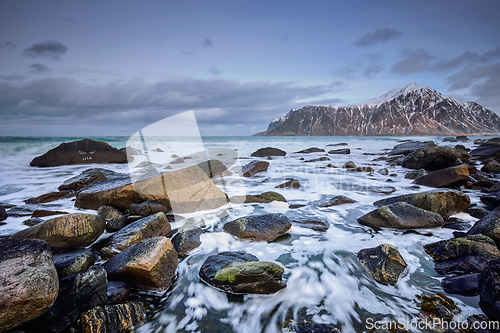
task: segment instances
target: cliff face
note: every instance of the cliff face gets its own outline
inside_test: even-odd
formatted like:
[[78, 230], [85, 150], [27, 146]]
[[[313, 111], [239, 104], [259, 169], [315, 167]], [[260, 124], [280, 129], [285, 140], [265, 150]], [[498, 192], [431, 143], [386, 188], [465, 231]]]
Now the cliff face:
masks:
[[308, 105], [298, 110], [292, 110], [287, 115], [273, 121], [262, 135], [277, 136], [316, 136], [381, 135], [467, 135], [498, 134], [500, 130], [500, 117], [493, 112], [473, 102], [463, 102], [444, 96], [432, 89], [414, 84], [405, 86], [394, 89], [380, 97], [363, 103], [339, 107], [333, 106]]

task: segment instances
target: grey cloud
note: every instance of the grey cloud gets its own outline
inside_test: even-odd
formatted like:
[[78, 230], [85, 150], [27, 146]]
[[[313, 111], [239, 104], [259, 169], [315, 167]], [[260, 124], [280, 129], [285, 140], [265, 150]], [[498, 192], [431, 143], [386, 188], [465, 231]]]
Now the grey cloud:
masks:
[[500, 58], [500, 47], [497, 47], [488, 51], [481, 55], [477, 53], [473, 52], [465, 52], [459, 56], [455, 58], [444, 61], [437, 62], [432, 66], [431, 70], [438, 71], [443, 71], [460, 67], [464, 65], [473, 64], [485, 63]]
[[382, 67], [376, 64], [369, 64], [365, 70], [363, 74], [365, 75], [363, 76], [367, 78], [371, 78], [373, 77], [377, 74], [381, 72], [383, 69]]
[[209, 73], [210, 73], [215, 76], [221, 75], [220, 74], [224, 71], [222, 70], [217, 67], [210, 67], [209, 69]]
[[363, 47], [375, 45], [379, 43], [384, 43], [390, 41], [391, 39], [395, 39], [401, 36], [401, 32], [395, 29], [387, 28], [378, 28], [372, 33], [367, 33], [356, 40], [353, 44], [359, 47]]
[[426, 51], [422, 49], [407, 52], [407, 53], [404, 59], [394, 64], [391, 69], [391, 72], [404, 75], [413, 73], [422, 72], [429, 70], [431, 66], [431, 61], [435, 58]]
[[208, 47], [213, 47], [214, 45], [212, 41], [210, 40], [212, 39], [206, 38], [202, 43], [203, 46]]
[[0, 49], [4, 48], [13, 50], [14, 49], [18, 46], [12, 42], [8, 41], [9, 42], [1, 43], [0, 44]]
[[195, 51], [181, 51], [181, 54], [188, 56], [194, 56], [198, 53]]
[[44, 65], [39, 63], [35, 63], [30, 66], [29, 69], [31, 72], [40, 73], [50, 71], [50, 68]]
[[22, 56], [37, 58], [35, 57], [43, 57], [55, 59], [60, 59], [60, 56], [66, 53], [68, 50], [67, 46], [64, 45], [57, 41], [49, 41], [35, 44], [28, 48], [23, 51]]

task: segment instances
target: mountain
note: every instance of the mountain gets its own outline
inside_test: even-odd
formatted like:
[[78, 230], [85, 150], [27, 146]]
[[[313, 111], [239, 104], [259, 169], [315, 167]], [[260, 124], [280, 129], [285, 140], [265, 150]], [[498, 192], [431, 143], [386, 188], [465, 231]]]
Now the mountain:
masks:
[[412, 83], [408, 85], [396, 88], [377, 98], [361, 103], [344, 106], [331, 106], [309, 105], [297, 110], [292, 110], [286, 115], [272, 121], [269, 125], [267, 130], [255, 135], [278, 136], [338, 136], [361, 135], [477, 135], [499, 134], [500, 130], [500, 117], [493, 112], [474, 102], [462, 102], [443, 95], [435, 90]]

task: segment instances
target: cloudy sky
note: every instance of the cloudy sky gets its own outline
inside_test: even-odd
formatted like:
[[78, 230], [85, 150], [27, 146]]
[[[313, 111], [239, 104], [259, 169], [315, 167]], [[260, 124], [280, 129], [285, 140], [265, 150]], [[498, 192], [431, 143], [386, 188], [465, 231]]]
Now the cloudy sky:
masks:
[[353, 0], [211, 1], [31, 1], [0, 1], [0, 135], [58, 135], [71, 136], [130, 135], [149, 124], [184, 111], [195, 110], [202, 135], [249, 135], [266, 129], [271, 120], [308, 104], [344, 105], [369, 100], [399, 86], [413, 82], [436, 89], [446, 95], [468, 101], [475, 101], [500, 114], [500, 19], [500, 1], [421, 0], [417, 1]]

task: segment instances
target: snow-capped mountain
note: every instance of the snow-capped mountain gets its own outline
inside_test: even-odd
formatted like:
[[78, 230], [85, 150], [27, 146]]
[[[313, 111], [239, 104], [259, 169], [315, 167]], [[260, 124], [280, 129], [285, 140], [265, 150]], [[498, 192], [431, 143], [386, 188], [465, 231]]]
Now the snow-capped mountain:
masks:
[[377, 98], [361, 103], [344, 106], [331, 106], [309, 105], [297, 110], [292, 110], [286, 115], [272, 121], [265, 132], [257, 135], [282, 136], [296, 135], [300, 136], [343, 135], [473, 135], [496, 134], [500, 133], [500, 117], [493, 112], [473, 102], [463, 102], [444, 96], [440, 93], [430, 88], [412, 83], [408, 85], [396, 88]]

